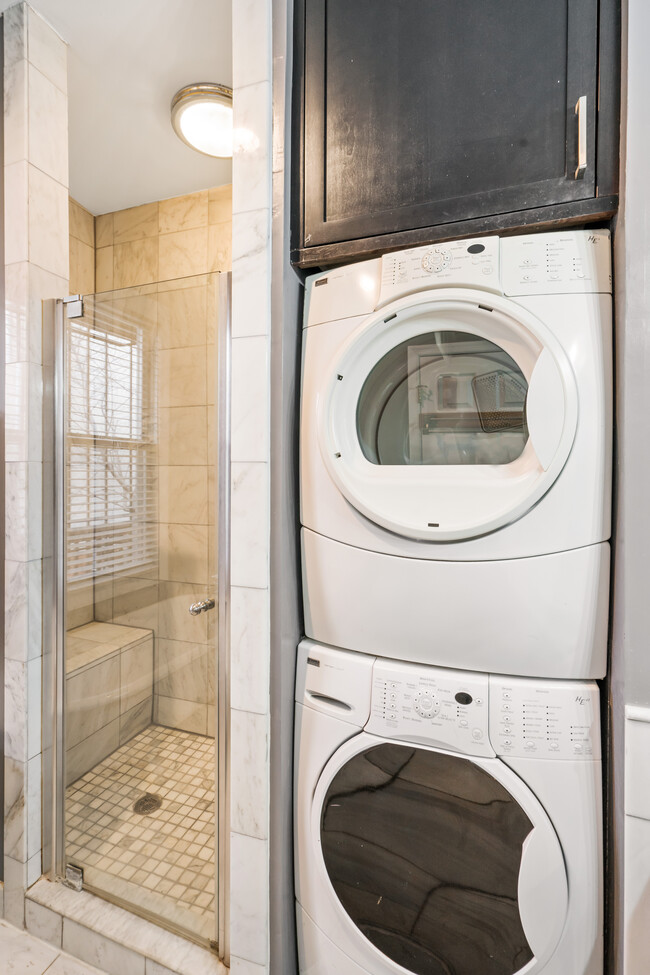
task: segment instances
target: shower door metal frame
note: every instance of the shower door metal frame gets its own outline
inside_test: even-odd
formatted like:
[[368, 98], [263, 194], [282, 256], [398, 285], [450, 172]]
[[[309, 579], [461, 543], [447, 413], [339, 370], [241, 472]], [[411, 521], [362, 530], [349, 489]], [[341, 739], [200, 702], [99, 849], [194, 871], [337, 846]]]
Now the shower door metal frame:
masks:
[[[43, 602], [44, 667], [43, 680], [43, 871], [53, 882], [65, 877], [65, 754], [64, 739], [65, 700], [66, 578], [66, 477], [65, 410], [66, 406], [65, 335], [65, 308], [72, 299], [43, 301], [43, 391], [44, 413], [43, 436], [44, 451], [43, 512], [44, 531]], [[215, 744], [216, 821], [215, 826], [215, 931], [218, 941], [210, 943], [227, 966], [230, 960], [229, 914], [230, 854], [230, 484], [231, 324], [231, 272], [220, 272], [218, 276], [217, 367], [217, 451], [212, 460], [216, 464], [217, 504], [216, 532], [217, 552], [217, 606], [218, 616], [216, 648], [217, 701], [217, 736]], [[204, 276], [212, 279], [214, 272]]]
[[215, 840], [217, 949], [220, 958], [230, 966], [230, 913], [229, 906], [230, 868], [230, 612], [231, 582], [230, 571], [231, 549], [230, 527], [231, 453], [231, 374], [232, 272], [221, 272], [219, 279], [219, 305], [217, 325], [217, 474], [217, 594], [218, 632], [216, 644], [217, 703], [217, 750], [216, 761], [217, 783], [217, 828]]
[[44, 452], [43, 503], [44, 550], [43, 573], [43, 635], [44, 639], [43, 678], [43, 754], [51, 758], [43, 764], [43, 871], [53, 881], [65, 875], [65, 749], [64, 744], [66, 597], [65, 572], [66, 519], [65, 442], [65, 299], [43, 301], [43, 446]]

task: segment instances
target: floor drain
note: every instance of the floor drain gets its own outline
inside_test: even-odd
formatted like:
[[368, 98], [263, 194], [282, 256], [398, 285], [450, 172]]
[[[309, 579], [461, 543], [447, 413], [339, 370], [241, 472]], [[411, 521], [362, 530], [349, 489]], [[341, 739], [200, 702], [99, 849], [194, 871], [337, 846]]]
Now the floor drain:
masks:
[[152, 813], [162, 806], [162, 798], [155, 794], [151, 793], [147, 793], [142, 796], [134, 803], [133, 810], [136, 814], [145, 815]]

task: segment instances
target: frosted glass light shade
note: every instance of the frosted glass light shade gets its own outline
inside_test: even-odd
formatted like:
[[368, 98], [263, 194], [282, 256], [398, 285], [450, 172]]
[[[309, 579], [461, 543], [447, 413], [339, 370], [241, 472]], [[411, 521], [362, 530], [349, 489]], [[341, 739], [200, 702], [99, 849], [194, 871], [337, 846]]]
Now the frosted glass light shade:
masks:
[[171, 108], [172, 125], [177, 134], [186, 144], [202, 153], [215, 157], [225, 158], [233, 156], [233, 131], [232, 90], [225, 86], [209, 83], [199, 83], [184, 87], [177, 92], [172, 101]]

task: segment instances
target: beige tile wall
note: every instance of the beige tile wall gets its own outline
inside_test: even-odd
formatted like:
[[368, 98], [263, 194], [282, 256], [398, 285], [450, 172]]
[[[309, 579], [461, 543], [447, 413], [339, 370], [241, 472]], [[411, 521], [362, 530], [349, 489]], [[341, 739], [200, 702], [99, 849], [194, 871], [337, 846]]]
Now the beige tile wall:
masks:
[[[214, 642], [217, 622], [214, 614], [191, 617], [188, 612], [189, 603], [215, 593], [215, 556], [214, 547], [215, 375], [216, 278], [208, 284], [207, 273], [231, 269], [232, 193], [229, 185], [94, 217], [95, 288], [98, 293], [133, 287], [157, 291], [154, 300], [157, 356], [159, 564], [155, 579], [130, 576], [103, 580], [94, 590], [69, 593], [69, 627], [94, 619], [150, 628], [155, 631], [155, 676], [154, 721], [187, 731], [213, 735], [215, 722]], [[90, 226], [82, 207], [71, 200], [70, 266], [73, 281], [85, 281], [79, 259], [88, 256], [82, 246], [89, 246]], [[152, 293], [125, 297], [127, 315], [143, 315], [133, 302], [151, 300]], [[73, 293], [93, 290], [74, 286]]]
[[96, 291], [101, 292], [230, 269], [231, 265], [232, 207], [231, 186], [224, 186], [99, 216], [95, 220], [96, 272]]
[[69, 206], [70, 258], [69, 285], [71, 294], [93, 294], [95, 290], [95, 218], [91, 213], [70, 197]]

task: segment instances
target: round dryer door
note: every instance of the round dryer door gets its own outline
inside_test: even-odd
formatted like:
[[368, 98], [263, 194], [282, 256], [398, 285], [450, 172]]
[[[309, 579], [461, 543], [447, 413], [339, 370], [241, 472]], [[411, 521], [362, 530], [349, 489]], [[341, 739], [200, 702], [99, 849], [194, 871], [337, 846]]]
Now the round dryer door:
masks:
[[418, 975], [509, 975], [540, 970], [556, 948], [566, 919], [568, 888], [563, 856], [557, 836], [542, 806], [520, 778], [498, 759], [470, 758], [409, 744], [386, 742], [364, 733], [341, 747], [325, 768], [314, 798], [312, 828], [338, 911], [343, 912], [348, 932], [347, 951], [360, 934], [375, 961], [369, 970], [385, 973], [406, 971]]
[[541, 498], [561, 472], [573, 444], [577, 421], [577, 391], [572, 369], [560, 343], [543, 323], [510, 300], [487, 295], [483, 305], [466, 292], [450, 291], [403, 300], [363, 323], [342, 351], [321, 406], [319, 421], [322, 452], [330, 473], [347, 500], [371, 520], [406, 537], [444, 541], [472, 537], [492, 531], [519, 518]]

